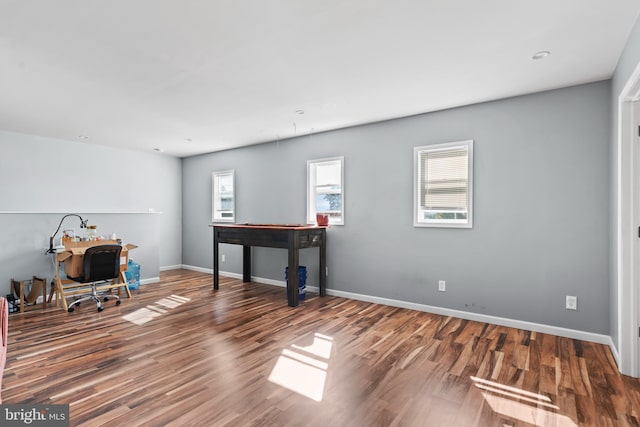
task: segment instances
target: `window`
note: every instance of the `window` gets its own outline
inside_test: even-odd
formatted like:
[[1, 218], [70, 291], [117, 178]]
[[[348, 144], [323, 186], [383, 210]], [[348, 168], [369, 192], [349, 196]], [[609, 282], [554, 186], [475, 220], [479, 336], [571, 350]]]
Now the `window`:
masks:
[[212, 222], [235, 222], [235, 208], [234, 185], [234, 170], [212, 173], [213, 194], [212, 201]]
[[473, 166], [473, 140], [431, 145], [414, 148], [414, 226], [472, 228], [472, 188]]
[[329, 224], [338, 225], [344, 225], [344, 188], [343, 173], [344, 157], [331, 158], [315, 160], [311, 160], [307, 162], [307, 223], [316, 223], [316, 213], [325, 213], [329, 215]]

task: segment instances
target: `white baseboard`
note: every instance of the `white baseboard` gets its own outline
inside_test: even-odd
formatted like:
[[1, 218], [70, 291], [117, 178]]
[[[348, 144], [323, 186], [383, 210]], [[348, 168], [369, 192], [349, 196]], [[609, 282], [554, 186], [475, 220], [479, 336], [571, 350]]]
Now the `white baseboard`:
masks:
[[[331, 289], [327, 289], [327, 295], [402, 308], [409, 309], [458, 318], [537, 332], [598, 343], [610, 346], [615, 358], [619, 363], [619, 356], [610, 336], [606, 335], [525, 321], [457, 310], [422, 304], [341, 291]], [[252, 276], [252, 281], [275, 286], [286, 287], [286, 282]], [[185, 269], [209, 274], [213, 274], [213, 270], [194, 266], [181, 265]], [[242, 274], [219, 271], [221, 276], [242, 279]], [[307, 286], [308, 291], [319, 292], [318, 286]]]
[[194, 266], [186, 265], [182, 264], [181, 267], [183, 269], [209, 274], [213, 274], [213, 269], [208, 269]]
[[[282, 287], [286, 287], [286, 282], [271, 279], [252, 276], [252, 281], [255, 282], [270, 285]], [[186, 265], [182, 265], [181, 268], [188, 270], [209, 274], [213, 274], [213, 270], [194, 266]], [[238, 279], [242, 279], [244, 275], [237, 273], [223, 271], [219, 271], [220, 276], [233, 278]], [[317, 291], [317, 288], [308, 288], [316, 291]]]
[[181, 265], [173, 265], [160, 267], [159, 271], [166, 271], [180, 269], [184, 267], [180, 264]]
[[620, 354], [611, 337], [609, 337], [609, 343], [608, 343], [614, 358], [618, 367], [619, 369], [621, 365], [621, 363]]
[[437, 314], [503, 326], [538, 332], [609, 345], [612, 341], [610, 336], [537, 323], [488, 315], [445, 308], [396, 300], [327, 289], [327, 294], [340, 297], [375, 303]]

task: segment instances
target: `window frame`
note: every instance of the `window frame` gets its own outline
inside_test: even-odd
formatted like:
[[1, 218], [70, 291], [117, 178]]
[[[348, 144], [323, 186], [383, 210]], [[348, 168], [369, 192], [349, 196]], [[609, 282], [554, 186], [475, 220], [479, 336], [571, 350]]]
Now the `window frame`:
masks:
[[[440, 143], [414, 147], [414, 194], [413, 223], [414, 227], [464, 228], [473, 228], [473, 156], [474, 140], [464, 140], [454, 142]], [[420, 214], [424, 212], [420, 207], [420, 198], [421, 184], [420, 179], [421, 173], [420, 154], [426, 151], [430, 152], [445, 151], [462, 147], [466, 147], [468, 154], [467, 159], [468, 163], [467, 176], [467, 220], [433, 219], [420, 219]]]
[[[223, 171], [218, 171], [212, 172], [212, 214], [211, 218], [213, 223], [218, 223], [222, 222], [227, 223], [234, 223], [236, 218], [235, 203], [235, 170], [225, 170]], [[232, 187], [233, 185], [232, 193], [231, 212], [232, 216], [229, 218], [216, 218], [216, 212], [217, 204], [221, 202], [217, 189], [216, 180], [220, 180], [218, 178], [230, 175], [232, 180]], [[222, 209], [219, 210], [222, 212]]]
[[[316, 207], [315, 198], [316, 197], [312, 197], [312, 185], [315, 189], [315, 183], [317, 179], [317, 176], [311, 176], [316, 172], [318, 166], [324, 163], [334, 163], [339, 162], [340, 168], [340, 198], [341, 202], [340, 217], [339, 221], [330, 215], [329, 220], [329, 225], [344, 225], [345, 221], [345, 193], [344, 170], [344, 156], [336, 156], [332, 157], [309, 160], [307, 162], [307, 197], [306, 210], [307, 224], [316, 224], [316, 215], [317, 211]], [[313, 196], [316, 196], [317, 193], [313, 192]]]

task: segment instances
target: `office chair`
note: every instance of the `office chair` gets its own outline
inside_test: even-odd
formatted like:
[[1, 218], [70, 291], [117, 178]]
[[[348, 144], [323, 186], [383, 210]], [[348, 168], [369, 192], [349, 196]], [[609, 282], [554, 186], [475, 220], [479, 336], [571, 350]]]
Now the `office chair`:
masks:
[[116, 298], [116, 305], [120, 304], [119, 296], [115, 295], [99, 295], [97, 291], [97, 284], [118, 279], [120, 275], [120, 256], [122, 248], [120, 245], [100, 245], [91, 247], [84, 252], [83, 259], [83, 275], [79, 277], [68, 277], [72, 280], [79, 283], [91, 283], [91, 293], [72, 302], [68, 307], [68, 312], [74, 312], [75, 306], [84, 301], [91, 300], [95, 301], [99, 312], [104, 309], [101, 302], [103, 298], [105, 302], [110, 298]]

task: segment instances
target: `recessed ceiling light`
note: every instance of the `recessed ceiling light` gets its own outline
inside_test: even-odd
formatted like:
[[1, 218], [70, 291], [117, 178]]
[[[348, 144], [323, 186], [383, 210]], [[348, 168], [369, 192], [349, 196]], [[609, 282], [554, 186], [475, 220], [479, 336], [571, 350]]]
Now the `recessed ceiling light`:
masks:
[[550, 52], [548, 51], [538, 51], [540, 52], [536, 52], [530, 59], [537, 60], [545, 58], [550, 55]]
[[300, 115], [303, 115], [305, 113], [304, 110], [299, 109], [294, 111], [296, 112], [296, 113]]
[[163, 151], [164, 153], [164, 149], [160, 148], [153, 148], [154, 151], [162, 153]]
[[88, 136], [84, 135], [80, 135], [79, 134], [78, 139], [82, 139], [84, 140], [89, 138]]

